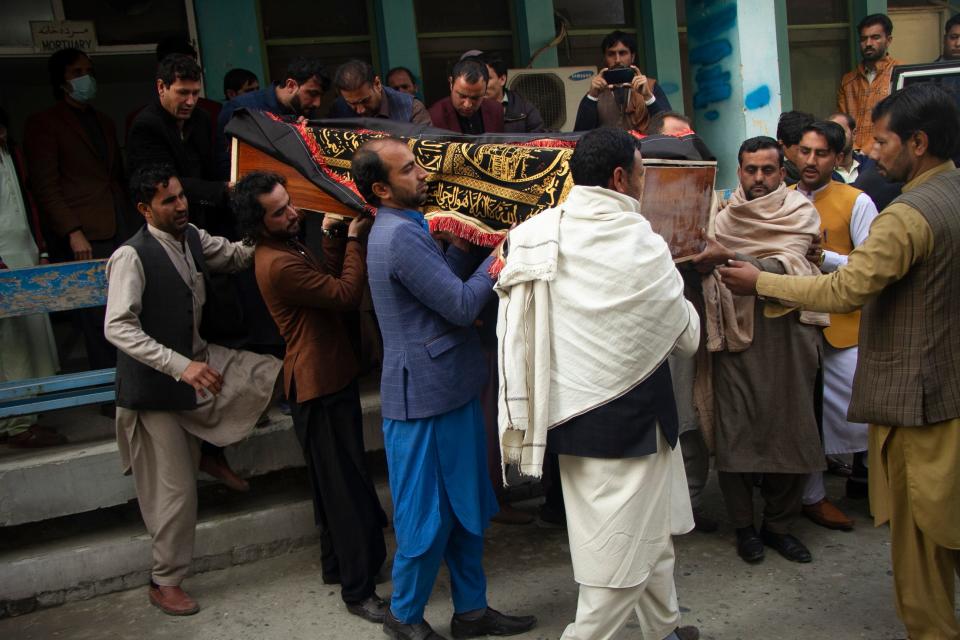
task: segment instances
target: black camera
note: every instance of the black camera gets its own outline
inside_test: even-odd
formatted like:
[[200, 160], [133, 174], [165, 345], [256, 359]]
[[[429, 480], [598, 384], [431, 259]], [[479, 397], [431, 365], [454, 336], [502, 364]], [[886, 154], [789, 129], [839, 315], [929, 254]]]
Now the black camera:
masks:
[[605, 70], [603, 76], [608, 85], [617, 85], [630, 84], [637, 73], [635, 71], [632, 67], [619, 67]]

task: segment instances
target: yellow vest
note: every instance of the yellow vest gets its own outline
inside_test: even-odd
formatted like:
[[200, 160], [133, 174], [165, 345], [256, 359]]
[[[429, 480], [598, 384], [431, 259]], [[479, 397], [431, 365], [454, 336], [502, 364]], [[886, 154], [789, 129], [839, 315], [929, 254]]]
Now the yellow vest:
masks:
[[[843, 255], [849, 255], [854, 248], [850, 232], [852, 213], [856, 199], [862, 192], [854, 187], [831, 180], [828, 185], [815, 194], [813, 203], [821, 218], [821, 232], [823, 236], [822, 244], [823, 248]], [[827, 343], [836, 348], [846, 348], [858, 345], [859, 324], [861, 312], [859, 310], [846, 314], [830, 314], [830, 326], [823, 329]]]

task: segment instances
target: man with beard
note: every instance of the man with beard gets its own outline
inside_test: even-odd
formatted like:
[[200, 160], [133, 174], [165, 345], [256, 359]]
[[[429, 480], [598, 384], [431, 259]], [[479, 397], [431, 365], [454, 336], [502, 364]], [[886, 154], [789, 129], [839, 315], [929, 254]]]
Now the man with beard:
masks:
[[139, 506], [152, 541], [153, 561], [149, 592], [150, 602], [169, 615], [190, 615], [200, 610], [196, 602], [179, 586], [188, 573], [193, 556], [197, 506], [196, 484], [202, 440], [222, 447], [239, 441], [249, 434], [271, 398], [282, 363], [272, 356], [231, 349], [206, 341], [205, 320], [214, 301], [208, 297], [210, 272], [232, 272], [248, 267], [253, 259], [253, 249], [209, 234], [189, 223], [186, 192], [170, 166], [145, 166], [131, 176], [130, 189], [147, 224], [113, 254], [106, 266], [108, 285], [105, 336], [118, 349], [116, 377], [116, 437], [124, 471], [133, 475]]
[[348, 334], [350, 319], [344, 312], [358, 309], [366, 282], [363, 243], [373, 219], [368, 216], [354, 218], [344, 234], [336, 233], [332, 217], [326, 216], [322, 261], [297, 239], [301, 224], [301, 213], [293, 206], [282, 176], [255, 171], [243, 177], [235, 187], [231, 200], [246, 243], [256, 244], [255, 259], [256, 279], [265, 301], [286, 342], [284, 388], [291, 405], [295, 431], [303, 449], [313, 491], [315, 520], [321, 531], [321, 565], [324, 584], [341, 583], [341, 596], [349, 612], [372, 622], [382, 623], [386, 604], [375, 592], [376, 576], [387, 555], [382, 530], [387, 521], [366, 468], [358, 378], [359, 364]]
[[422, 102], [417, 98], [383, 85], [380, 78], [369, 63], [359, 60], [351, 60], [338, 67], [334, 76], [334, 86], [339, 95], [332, 106], [330, 117], [357, 117], [378, 118], [423, 125], [432, 125], [430, 116]]
[[[601, 44], [601, 51], [604, 57], [604, 66], [592, 80], [589, 90], [580, 102], [574, 127], [574, 131], [584, 131], [603, 126], [609, 126], [645, 133], [651, 116], [662, 111], [671, 111], [671, 106], [666, 96], [655, 80], [646, 76], [635, 66], [636, 52], [636, 39], [631, 35], [618, 30], [606, 35]], [[603, 72], [614, 69], [631, 69], [635, 72], [628, 86], [610, 85]]]
[[[830, 116], [829, 120], [838, 124], [844, 129], [845, 139], [844, 151], [838, 159], [835, 175], [840, 177], [846, 183], [866, 193], [871, 199], [878, 210], [882, 210], [900, 194], [902, 185], [898, 183], [889, 181], [880, 174], [875, 161], [869, 157], [868, 153], [864, 153], [853, 148], [853, 141], [857, 126], [856, 122], [849, 114], [841, 113], [835, 113]], [[872, 147], [872, 140], [867, 146]]]
[[843, 76], [838, 93], [838, 111], [852, 116], [858, 124], [853, 143], [854, 149], [868, 152], [873, 142], [873, 124], [871, 113], [873, 107], [890, 94], [893, 68], [902, 63], [889, 56], [887, 52], [892, 40], [893, 25], [889, 17], [883, 14], [871, 14], [862, 19], [858, 26], [862, 61], [856, 68]]
[[644, 639], [697, 640], [699, 629], [681, 626], [674, 576], [675, 554], [671, 535], [687, 533], [694, 525], [679, 443], [679, 424], [671, 383], [670, 353], [691, 357], [699, 344], [700, 318], [683, 296], [684, 284], [664, 239], [654, 232], [639, 210], [644, 188], [644, 169], [638, 140], [622, 130], [606, 126], [583, 135], [568, 164], [576, 184], [560, 206], [542, 212], [511, 231], [508, 253], [495, 290], [502, 301], [497, 326], [500, 354], [500, 429], [505, 461], [518, 464], [522, 473], [539, 477], [545, 451], [558, 455], [571, 557], [579, 592], [576, 619], [563, 631], [562, 640], [606, 640], [615, 636], [635, 612]]
[[850, 419], [869, 423], [870, 502], [876, 525], [890, 521], [892, 561], [897, 611], [912, 639], [960, 638], [960, 622], [955, 615], [955, 574], [960, 572], [960, 401], [960, 279], [956, 256], [960, 255], [960, 175], [950, 159], [960, 146], [960, 110], [946, 91], [927, 83], [910, 85], [879, 103], [873, 112], [875, 145], [872, 154], [886, 178], [905, 182], [902, 195], [876, 218], [865, 242], [851, 253], [845, 268], [818, 277], [790, 278], [761, 272], [753, 266], [736, 261], [719, 271], [728, 288], [740, 295], [760, 295], [834, 313], [845, 313], [863, 307], [857, 369], [849, 412]]
[[321, 63], [315, 59], [296, 57], [289, 63], [282, 81], [274, 83], [267, 87], [237, 96], [222, 106], [217, 123], [217, 139], [216, 148], [218, 169], [222, 178], [228, 179], [230, 167], [230, 147], [232, 138], [225, 137], [224, 128], [238, 108], [266, 112], [279, 117], [311, 117], [312, 113], [320, 106], [323, 96], [329, 85], [329, 79]]
[[364, 144], [352, 157], [352, 175], [359, 190], [369, 203], [379, 208], [370, 236], [367, 262], [373, 301], [383, 335], [384, 349], [381, 388], [384, 441], [391, 482], [397, 547], [393, 568], [394, 591], [382, 628], [391, 639], [440, 640], [422, 617], [442, 559], [449, 569], [454, 610], [451, 627], [454, 638], [519, 634], [535, 627], [533, 616], [507, 616], [487, 606], [486, 578], [482, 566], [483, 534], [497, 505], [487, 472], [483, 413], [478, 396], [486, 375], [480, 339], [474, 324], [484, 305], [492, 299], [494, 278], [489, 274], [492, 256], [476, 267], [466, 242], [446, 234], [450, 247], [442, 253], [419, 209], [427, 201], [426, 171], [415, 163], [414, 155], [403, 141], [380, 137]]
[[[870, 226], [877, 214], [876, 207], [868, 195], [848, 185], [834, 181], [831, 176], [844, 146], [845, 135], [841, 126], [833, 122], [815, 122], [804, 128], [798, 148], [801, 178], [795, 188], [812, 202], [820, 215], [822, 250], [816, 250], [811, 257], [825, 274], [845, 266], [849, 254], [866, 240]], [[847, 314], [831, 314], [829, 326], [823, 330], [824, 341], [822, 434], [825, 454], [831, 456], [854, 454], [858, 479], [848, 482], [849, 494], [864, 486], [866, 469], [863, 463], [867, 447], [867, 429], [865, 424], [847, 421], [847, 414], [856, 364], [860, 313], [854, 312]], [[813, 473], [808, 479], [802, 502], [804, 515], [814, 522], [827, 528], [849, 530], [855, 523], [827, 499], [822, 473]]]
[[463, 59], [454, 64], [449, 80], [450, 86], [450, 95], [433, 104], [428, 111], [433, 123], [437, 127], [465, 134], [502, 133], [504, 129], [504, 112], [501, 104], [485, 98], [489, 76], [486, 65], [475, 59]]
[[[805, 256], [820, 233], [818, 212], [803, 195], [784, 186], [783, 151], [772, 137], [756, 137], [743, 142], [738, 155], [740, 186], [716, 218], [716, 239], [707, 239], [707, 247], [693, 262], [704, 275], [706, 346], [713, 354], [713, 387], [715, 403], [716, 465], [721, 490], [737, 535], [737, 552], [747, 563], [762, 561], [765, 543], [793, 562], [811, 562], [809, 550], [787, 530], [799, 507], [807, 475], [825, 469], [815, 409], [817, 374], [821, 358], [820, 326], [828, 324], [827, 314], [809, 314], [752, 296], [734, 296], [722, 284], [713, 268], [733, 259], [745, 261], [766, 272], [805, 275], [820, 273]], [[760, 536], [754, 527], [753, 491], [757, 473], [765, 505]]]

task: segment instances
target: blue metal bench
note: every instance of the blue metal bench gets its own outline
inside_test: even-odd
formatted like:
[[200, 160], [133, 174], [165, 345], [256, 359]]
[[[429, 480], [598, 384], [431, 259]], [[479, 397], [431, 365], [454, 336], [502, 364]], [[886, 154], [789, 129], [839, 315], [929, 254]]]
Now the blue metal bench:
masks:
[[[107, 288], [104, 259], [41, 266], [10, 270], [0, 270], [0, 319], [105, 305]], [[90, 404], [99, 404], [114, 401], [115, 368], [65, 374], [36, 379], [0, 382], [0, 418], [48, 411]]]

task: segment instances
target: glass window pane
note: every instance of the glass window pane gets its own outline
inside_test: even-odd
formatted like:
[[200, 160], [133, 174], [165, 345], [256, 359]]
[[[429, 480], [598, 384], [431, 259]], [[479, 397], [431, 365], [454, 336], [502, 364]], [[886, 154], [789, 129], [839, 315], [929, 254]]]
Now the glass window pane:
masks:
[[[417, 28], [418, 32], [436, 33], [441, 32], [512, 30], [512, 24], [509, 0], [487, 0], [481, 4], [470, 2], [452, 2], [448, 0], [414, 0]], [[464, 50], [481, 47], [464, 43]], [[478, 10], [478, 6], [482, 6], [482, 10]]]
[[4, 0], [3, 18], [0, 22], [0, 46], [21, 47], [32, 46], [32, 36], [29, 21], [52, 20], [53, 14], [49, 2], [42, 2], [35, 0]]
[[483, 36], [466, 39], [454, 37], [436, 38], [420, 38], [419, 43], [422, 77], [420, 86], [428, 106], [449, 95], [449, 72], [465, 50], [478, 49], [487, 52], [499, 54], [509, 67], [516, 65], [513, 56], [513, 42], [511, 36]]
[[153, 44], [168, 36], [189, 34], [184, 0], [153, 0], [149, 2], [111, 2], [107, 0], [62, 0], [66, 20], [94, 20], [99, 46], [116, 45]]
[[367, 3], [363, 0], [355, 0], [346, 2], [331, 0], [287, 0], [283, 2], [260, 2], [264, 39], [364, 35], [370, 32], [367, 10]]
[[796, 25], [805, 24], [821, 24], [846, 22], [848, 18], [847, 7], [847, 0], [787, 0], [787, 16], [788, 24]]
[[589, 28], [609, 26], [631, 26], [635, 23], [633, 2], [629, 0], [554, 0], [555, 11], [564, 17], [569, 21], [571, 28]]

